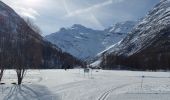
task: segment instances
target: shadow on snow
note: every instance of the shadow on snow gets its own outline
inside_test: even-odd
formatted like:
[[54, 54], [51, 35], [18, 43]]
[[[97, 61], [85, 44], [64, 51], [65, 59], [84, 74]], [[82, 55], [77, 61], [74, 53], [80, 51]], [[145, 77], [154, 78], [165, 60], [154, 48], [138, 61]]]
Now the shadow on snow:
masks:
[[56, 95], [52, 94], [53, 93], [49, 91], [47, 87], [39, 85], [23, 85], [19, 86], [17, 85], [13, 85], [9, 87], [5, 87], [3, 92], [4, 96], [3, 100], [59, 100], [59, 99]]

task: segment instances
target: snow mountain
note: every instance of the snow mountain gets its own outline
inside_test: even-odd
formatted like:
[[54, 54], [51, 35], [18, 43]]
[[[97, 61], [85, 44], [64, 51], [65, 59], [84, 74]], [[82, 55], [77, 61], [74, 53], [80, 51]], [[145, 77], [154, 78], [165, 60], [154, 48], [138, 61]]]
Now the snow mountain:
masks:
[[144, 19], [140, 21], [128, 35], [120, 42], [115, 45], [112, 46], [107, 50], [103, 53], [103, 60], [101, 64], [101, 66], [108, 68], [114, 68], [114, 66], [119, 65], [132, 67], [136, 69], [169, 69], [170, 62], [168, 61], [170, 58], [170, 0], [161, 0], [160, 3], [155, 6], [147, 15]]
[[134, 26], [134, 24], [135, 26], [137, 22], [133, 21], [127, 21], [123, 22], [119, 22], [104, 30], [109, 33], [121, 33], [119, 34], [125, 33], [125, 34], [131, 31]]
[[133, 28], [135, 24], [136, 23], [132, 21], [128, 21], [126, 22], [118, 23], [104, 30], [96, 30], [89, 28], [86, 27], [79, 24], [74, 24], [72, 27], [68, 28], [62, 28], [57, 32], [49, 35], [44, 38], [46, 39], [52, 43], [57, 45], [58, 46], [64, 51], [69, 53], [80, 59], [86, 60], [89, 59], [93, 58], [100, 52], [112, 45], [118, 42], [125, 37], [128, 32]]
[[42, 36], [41, 36], [30, 27], [29, 26], [15, 11], [8, 6], [2, 2], [0, 0], [0, 67], [6, 67], [10, 68], [19, 67], [40, 68], [61, 68], [61, 66], [66, 65], [80, 64], [79, 60], [75, 58], [69, 54], [64, 52], [62, 52], [62, 50], [56, 46], [44, 40]]

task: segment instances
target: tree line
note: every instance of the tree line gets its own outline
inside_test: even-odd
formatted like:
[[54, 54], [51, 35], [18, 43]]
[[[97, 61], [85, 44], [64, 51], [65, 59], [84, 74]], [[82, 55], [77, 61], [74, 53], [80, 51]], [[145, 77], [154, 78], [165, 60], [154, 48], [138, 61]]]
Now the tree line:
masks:
[[28, 69], [53, 68], [62, 68], [62, 65], [68, 65], [72, 67], [77, 65], [81, 65], [82, 63], [83, 62], [79, 60], [72, 56], [67, 53], [63, 52], [56, 46], [46, 41], [41, 37], [41, 33], [40, 29], [36, 26], [29, 20], [24, 20], [21, 18], [16, 18], [12, 16], [10, 16], [11, 13], [9, 13], [10, 18], [9, 16], [8, 19], [6, 16], [0, 15], [0, 23], [1, 27], [0, 32], [0, 79], [0, 83], [5, 69], [14, 69], [16, 72], [18, 80], [18, 84], [20, 85], [26, 73], [27, 68]]
[[119, 55], [113, 54], [115, 53], [109, 54], [104, 54], [102, 57], [102, 61], [100, 65], [103, 69], [117, 69], [118, 67], [121, 69], [141, 70], [154, 70], [152, 71], [161, 70], [170, 70], [170, 39], [169, 35], [170, 31], [169, 28], [170, 26], [166, 25], [168, 26], [157, 33], [155, 34], [159, 34], [153, 39], [153, 42], [146, 48], [130, 56]]

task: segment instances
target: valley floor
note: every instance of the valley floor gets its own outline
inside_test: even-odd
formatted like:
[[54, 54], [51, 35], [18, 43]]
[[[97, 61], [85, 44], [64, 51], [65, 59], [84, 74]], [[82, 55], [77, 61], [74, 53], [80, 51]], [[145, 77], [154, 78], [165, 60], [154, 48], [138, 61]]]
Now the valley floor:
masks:
[[20, 87], [16, 85], [12, 85], [11, 83], [16, 82], [16, 76], [14, 71], [10, 70], [6, 71], [2, 81], [6, 84], [0, 86], [0, 100], [169, 100], [170, 96], [170, 72], [150, 72], [128, 71], [120, 71], [94, 70], [88, 74], [84, 75], [83, 70], [77, 69], [73, 69], [71, 70], [32, 70], [28, 71], [25, 77], [24, 82]]

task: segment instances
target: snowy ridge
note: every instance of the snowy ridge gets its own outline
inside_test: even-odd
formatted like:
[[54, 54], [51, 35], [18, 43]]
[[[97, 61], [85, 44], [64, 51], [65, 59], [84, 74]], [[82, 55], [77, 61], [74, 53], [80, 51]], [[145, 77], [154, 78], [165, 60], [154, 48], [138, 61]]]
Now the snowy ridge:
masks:
[[[57, 32], [52, 34], [45, 37], [47, 40], [60, 47], [62, 50], [71, 54], [78, 58], [83, 59], [89, 59], [94, 57], [100, 52], [104, 50], [114, 44], [118, 42], [123, 38], [126, 36], [127, 32], [129, 32], [135, 24], [135, 22], [130, 21], [126, 21], [128, 22], [120, 23], [116, 24], [109, 28], [104, 30], [94, 30], [83, 26], [78, 24], [73, 25], [71, 28], [61, 28], [60, 31]], [[117, 30], [119, 27], [120, 31], [118, 32]]]
[[160, 3], [155, 6], [143, 20], [136, 25], [136, 26], [128, 35], [120, 44], [113, 47], [111, 51], [111, 49], [107, 52], [110, 53], [115, 53], [121, 55], [121, 54], [129, 56], [134, 54], [135, 53], [139, 52], [149, 46], [151, 45], [154, 40], [156, 36], [161, 35], [159, 34], [154, 34], [157, 33], [163, 29], [170, 24], [170, 5], [170, 1], [168, 0], [162, 0]]
[[102, 58], [102, 61], [100, 65], [104, 68], [114, 68], [118, 67], [118, 69], [121, 65], [121, 69], [127, 69], [125, 68], [139, 70], [139, 69], [143, 70], [147, 70], [170, 69], [170, 65], [169, 61], [166, 60], [170, 58], [170, 52], [169, 54], [170, 46], [170, 1], [168, 0], [162, 0], [161, 2], [156, 5], [155, 6], [147, 15], [146, 17], [137, 24], [119, 44], [111, 46], [109, 49], [101, 54], [102, 56], [100, 59]]
[[118, 33], [122, 34], [123, 33], [127, 33], [131, 31], [134, 26], [134, 24], [135, 26], [137, 22], [133, 21], [126, 21], [124, 22], [119, 22], [113, 25], [107, 29], [104, 30], [106, 30], [110, 33]]

